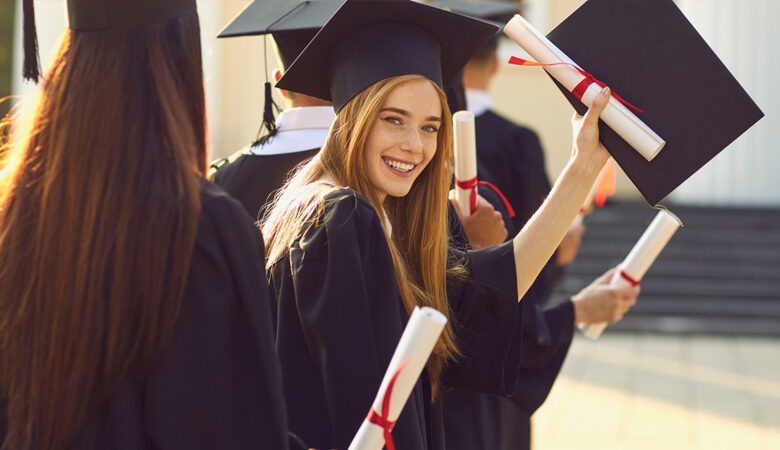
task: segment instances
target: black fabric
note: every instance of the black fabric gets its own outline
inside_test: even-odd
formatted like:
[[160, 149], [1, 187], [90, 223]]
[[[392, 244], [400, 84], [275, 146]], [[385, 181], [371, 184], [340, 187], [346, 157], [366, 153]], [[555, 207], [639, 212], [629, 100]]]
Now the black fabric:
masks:
[[159, 23], [191, 14], [197, 14], [196, 0], [67, 0], [67, 7], [70, 29], [84, 31], [113, 29], [126, 29], [149, 24]]
[[472, 0], [436, 0], [428, 2], [429, 5], [448, 10], [461, 14], [482, 19], [487, 19], [506, 23], [510, 19], [512, 15], [524, 9], [524, 5], [515, 1], [507, 1], [485, 0], [476, 1]]
[[[493, 25], [409, 0], [347, 0], [321, 30], [279, 81], [277, 87], [333, 102], [336, 112], [360, 91], [383, 79], [404, 74], [418, 74], [428, 77], [443, 86], [459, 72], [472, 56], [498, 29]], [[378, 27], [393, 27], [392, 36], [387, 35], [388, 31], [379, 32]]]
[[282, 66], [282, 71], [286, 71], [303, 51], [308, 44], [314, 37], [319, 28], [315, 30], [306, 30], [298, 32], [276, 33], [272, 34]]
[[[90, 416], [70, 448], [74, 450], [203, 449], [246, 449], [250, 448], [287, 449], [289, 440], [292, 449], [308, 448], [288, 433], [278, 360], [274, 352], [270, 303], [264, 276], [262, 238], [239, 204], [214, 185], [203, 181], [201, 190], [202, 210], [186, 290], [177, 322], [148, 373], [131, 368], [110, 397]], [[0, 404], [4, 423], [6, 407]], [[3, 425], [0, 440], [5, 437]]]
[[[273, 263], [268, 272], [270, 288], [276, 301], [274, 314], [277, 319], [276, 342], [285, 381], [285, 395], [290, 413], [290, 429], [315, 448], [346, 448], [366, 415], [408, 318], [398, 297], [390, 253], [378, 216], [365, 200], [349, 189], [340, 189], [329, 195], [319, 221], [308, 228], [281, 259]], [[521, 344], [515, 331], [519, 313], [516, 295], [513, 251], [510, 243], [486, 251], [464, 253], [453, 250], [449, 259], [460, 261], [471, 270], [471, 280], [449, 280], [448, 287], [453, 320], [464, 357], [449, 366], [444, 378], [447, 385], [506, 395], [513, 391]], [[393, 431], [396, 447], [403, 450], [444, 449], [441, 402], [430, 404], [430, 386], [425, 372], [414, 389]]]
[[[666, 145], [650, 163], [604, 124], [600, 124], [601, 141], [650, 204], [655, 205], [764, 116], [761, 111], [685, 17], [672, 0], [589, 0], [549, 34], [548, 38], [576, 63], [612, 88], [618, 94], [645, 111], [637, 116], [666, 141]], [[587, 108], [562, 86], [558, 86], [581, 115]]]
[[[498, 450], [530, 449], [530, 417], [547, 397], [566, 357], [574, 333], [574, 312], [572, 302], [567, 299], [552, 305], [549, 300], [560, 273], [552, 257], [521, 301], [523, 310], [521, 369], [518, 373], [515, 394], [509, 399], [457, 389], [448, 392], [443, 396], [445, 432], [449, 450], [493, 449]], [[491, 111], [487, 111], [475, 118], [478, 178], [496, 184], [505, 195], [516, 212], [515, 219], [510, 219], [499, 196], [490, 189], [480, 186], [479, 193], [503, 215], [510, 237], [515, 236], [541, 205], [550, 188], [544, 165], [544, 155], [536, 134], [529, 129], [517, 125]]]
[[255, 219], [259, 219], [258, 215], [265, 204], [272, 199], [272, 195], [283, 186], [291, 171], [301, 164], [315, 155], [320, 149], [315, 149], [306, 151], [272, 155], [260, 155], [248, 154], [241, 152], [229, 158], [227, 163], [219, 165], [213, 173], [213, 181], [229, 194], [241, 202], [248, 214]]
[[336, 111], [340, 111], [343, 106], [356, 95], [378, 81], [391, 77], [409, 74], [421, 75], [435, 82], [438, 86], [444, 88], [440, 63], [442, 48], [435, 36], [417, 25], [404, 23], [389, 23], [367, 27], [347, 36], [335, 46], [330, 56], [328, 78], [330, 82], [330, 97]]

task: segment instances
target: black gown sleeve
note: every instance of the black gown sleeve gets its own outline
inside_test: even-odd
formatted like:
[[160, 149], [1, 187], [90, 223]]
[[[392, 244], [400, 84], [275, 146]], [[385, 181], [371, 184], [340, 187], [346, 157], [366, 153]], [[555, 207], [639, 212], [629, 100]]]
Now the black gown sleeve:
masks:
[[468, 389], [496, 395], [505, 396], [512, 394], [521, 357], [521, 333], [516, 332], [522, 327], [523, 311], [518, 302], [513, 245], [511, 241], [503, 244], [478, 251], [463, 252], [450, 246], [450, 263], [463, 265], [469, 274], [464, 280], [452, 277], [448, 280], [448, 295], [452, 313], [451, 319], [455, 328], [456, 342], [462, 355], [445, 373], [445, 381], [448, 387]]
[[159, 356], [145, 379], [143, 403], [145, 428], [149, 442], [157, 449], [238, 449], [261, 448], [288, 449], [288, 440], [286, 418], [282, 394], [279, 364], [274, 351], [268, 294], [264, 276], [262, 238], [239, 203], [220, 192], [203, 200], [203, 210], [186, 290], [178, 320]]

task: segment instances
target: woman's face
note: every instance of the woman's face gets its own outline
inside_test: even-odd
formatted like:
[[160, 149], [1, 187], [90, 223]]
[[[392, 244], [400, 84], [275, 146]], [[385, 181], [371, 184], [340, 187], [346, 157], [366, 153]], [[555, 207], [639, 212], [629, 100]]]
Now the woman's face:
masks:
[[433, 83], [425, 78], [406, 82], [398, 86], [392, 91], [383, 104], [376, 120], [370, 129], [365, 148], [365, 166], [368, 178], [382, 201], [389, 195], [395, 197], [403, 197], [409, 192], [415, 180], [431, 160], [436, 152], [438, 131], [441, 125], [442, 108], [439, 95]]

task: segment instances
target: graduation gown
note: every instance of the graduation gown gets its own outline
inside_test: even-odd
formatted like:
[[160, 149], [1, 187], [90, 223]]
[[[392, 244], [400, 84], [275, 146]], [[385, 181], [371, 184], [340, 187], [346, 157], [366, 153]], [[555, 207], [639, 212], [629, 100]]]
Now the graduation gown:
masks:
[[271, 198], [273, 193], [282, 187], [287, 179], [290, 172], [303, 162], [311, 158], [318, 152], [319, 148], [309, 150], [289, 153], [264, 155], [242, 152], [237, 153], [228, 158], [214, 162], [213, 181], [229, 194], [241, 202], [250, 217], [257, 219], [261, 209]]
[[201, 188], [202, 209], [188, 279], [179, 317], [149, 371], [143, 373], [135, 366], [129, 370], [109, 398], [90, 415], [71, 448], [80, 450], [197, 449], [288, 449], [287, 421], [283, 402], [279, 364], [274, 352], [269, 300], [264, 275], [262, 238], [240, 205], [215, 186], [203, 180]]
[[[548, 302], [554, 286], [560, 277], [560, 271], [552, 259], [544, 268], [521, 302], [524, 312], [521, 370], [519, 371], [515, 394], [509, 399], [456, 389], [446, 393], [443, 398], [445, 427], [448, 450], [495, 449], [530, 449], [530, 417], [544, 402], [560, 370], [569, 348], [574, 332], [574, 306], [569, 299], [553, 303]], [[488, 109], [475, 119], [479, 179], [491, 182], [500, 188], [516, 212], [515, 218], [509, 218], [501, 200], [492, 190], [480, 187], [480, 192], [503, 216], [510, 236], [516, 235], [539, 207], [551, 188], [544, 167], [544, 157], [538, 138], [534, 132], [511, 122]]]
[[310, 106], [287, 109], [276, 120], [277, 131], [275, 135], [265, 139], [229, 157], [215, 161], [212, 165], [211, 176], [214, 182], [243, 204], [250, 216], [257, 219], [260, 211], [272, 198], [273, 193], [282, 187], [290, 174], [295, 168], [314, 156], [326, 141], [331, 125], [335, 119], [335, 112], [331, 106]]
[[[284, 390], [290, 414], [290, 429], [314, 448], [347, 448], [369, 410], [388, 364], [408, 319], [398, 295], [389, 248], [378, 216], [368, 202], [353, 191], [345, 188], [334, 191], [327, 197], [320, 221], [311, 223], [283, 256], [269, 267], [269, 286], [273, 293], [277, 320], [276, 341], [285, 381]], [[465, 253], [452, 249], [450, 261], [460, 261], [470, 272], [468, 280], [448, 280], [448, 295], [459, 348], [464, 356], [449, 365], [442, 379], [443, 386], [468, 388], [497, 395], [512, 394], [517, 373], [521, 343], [515, 333], [522, 311], [517, 302], [513, 248], [511, 243], [482, 251]], [[393, 435], [397, 448], [407, 450], [445, 450], [441, 402], [431, 403], [430, 384], [424, 372], [414, 389], [394, 428]]]

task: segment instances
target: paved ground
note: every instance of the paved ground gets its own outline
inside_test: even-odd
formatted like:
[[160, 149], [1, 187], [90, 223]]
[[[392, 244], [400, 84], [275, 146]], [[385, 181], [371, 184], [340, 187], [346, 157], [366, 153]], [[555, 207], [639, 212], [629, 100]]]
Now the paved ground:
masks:
[[591, 341], [581, 336], [576, 337], [562, 372], [548, 400], [535, 416], [534, 450], [598, 450], [629, 449], [753, 450], [780, 449], [780, 338], [756, 338], [689, 336], [663, 336], [648, 334], [619, 334], [608, 330], [599, 341]]

